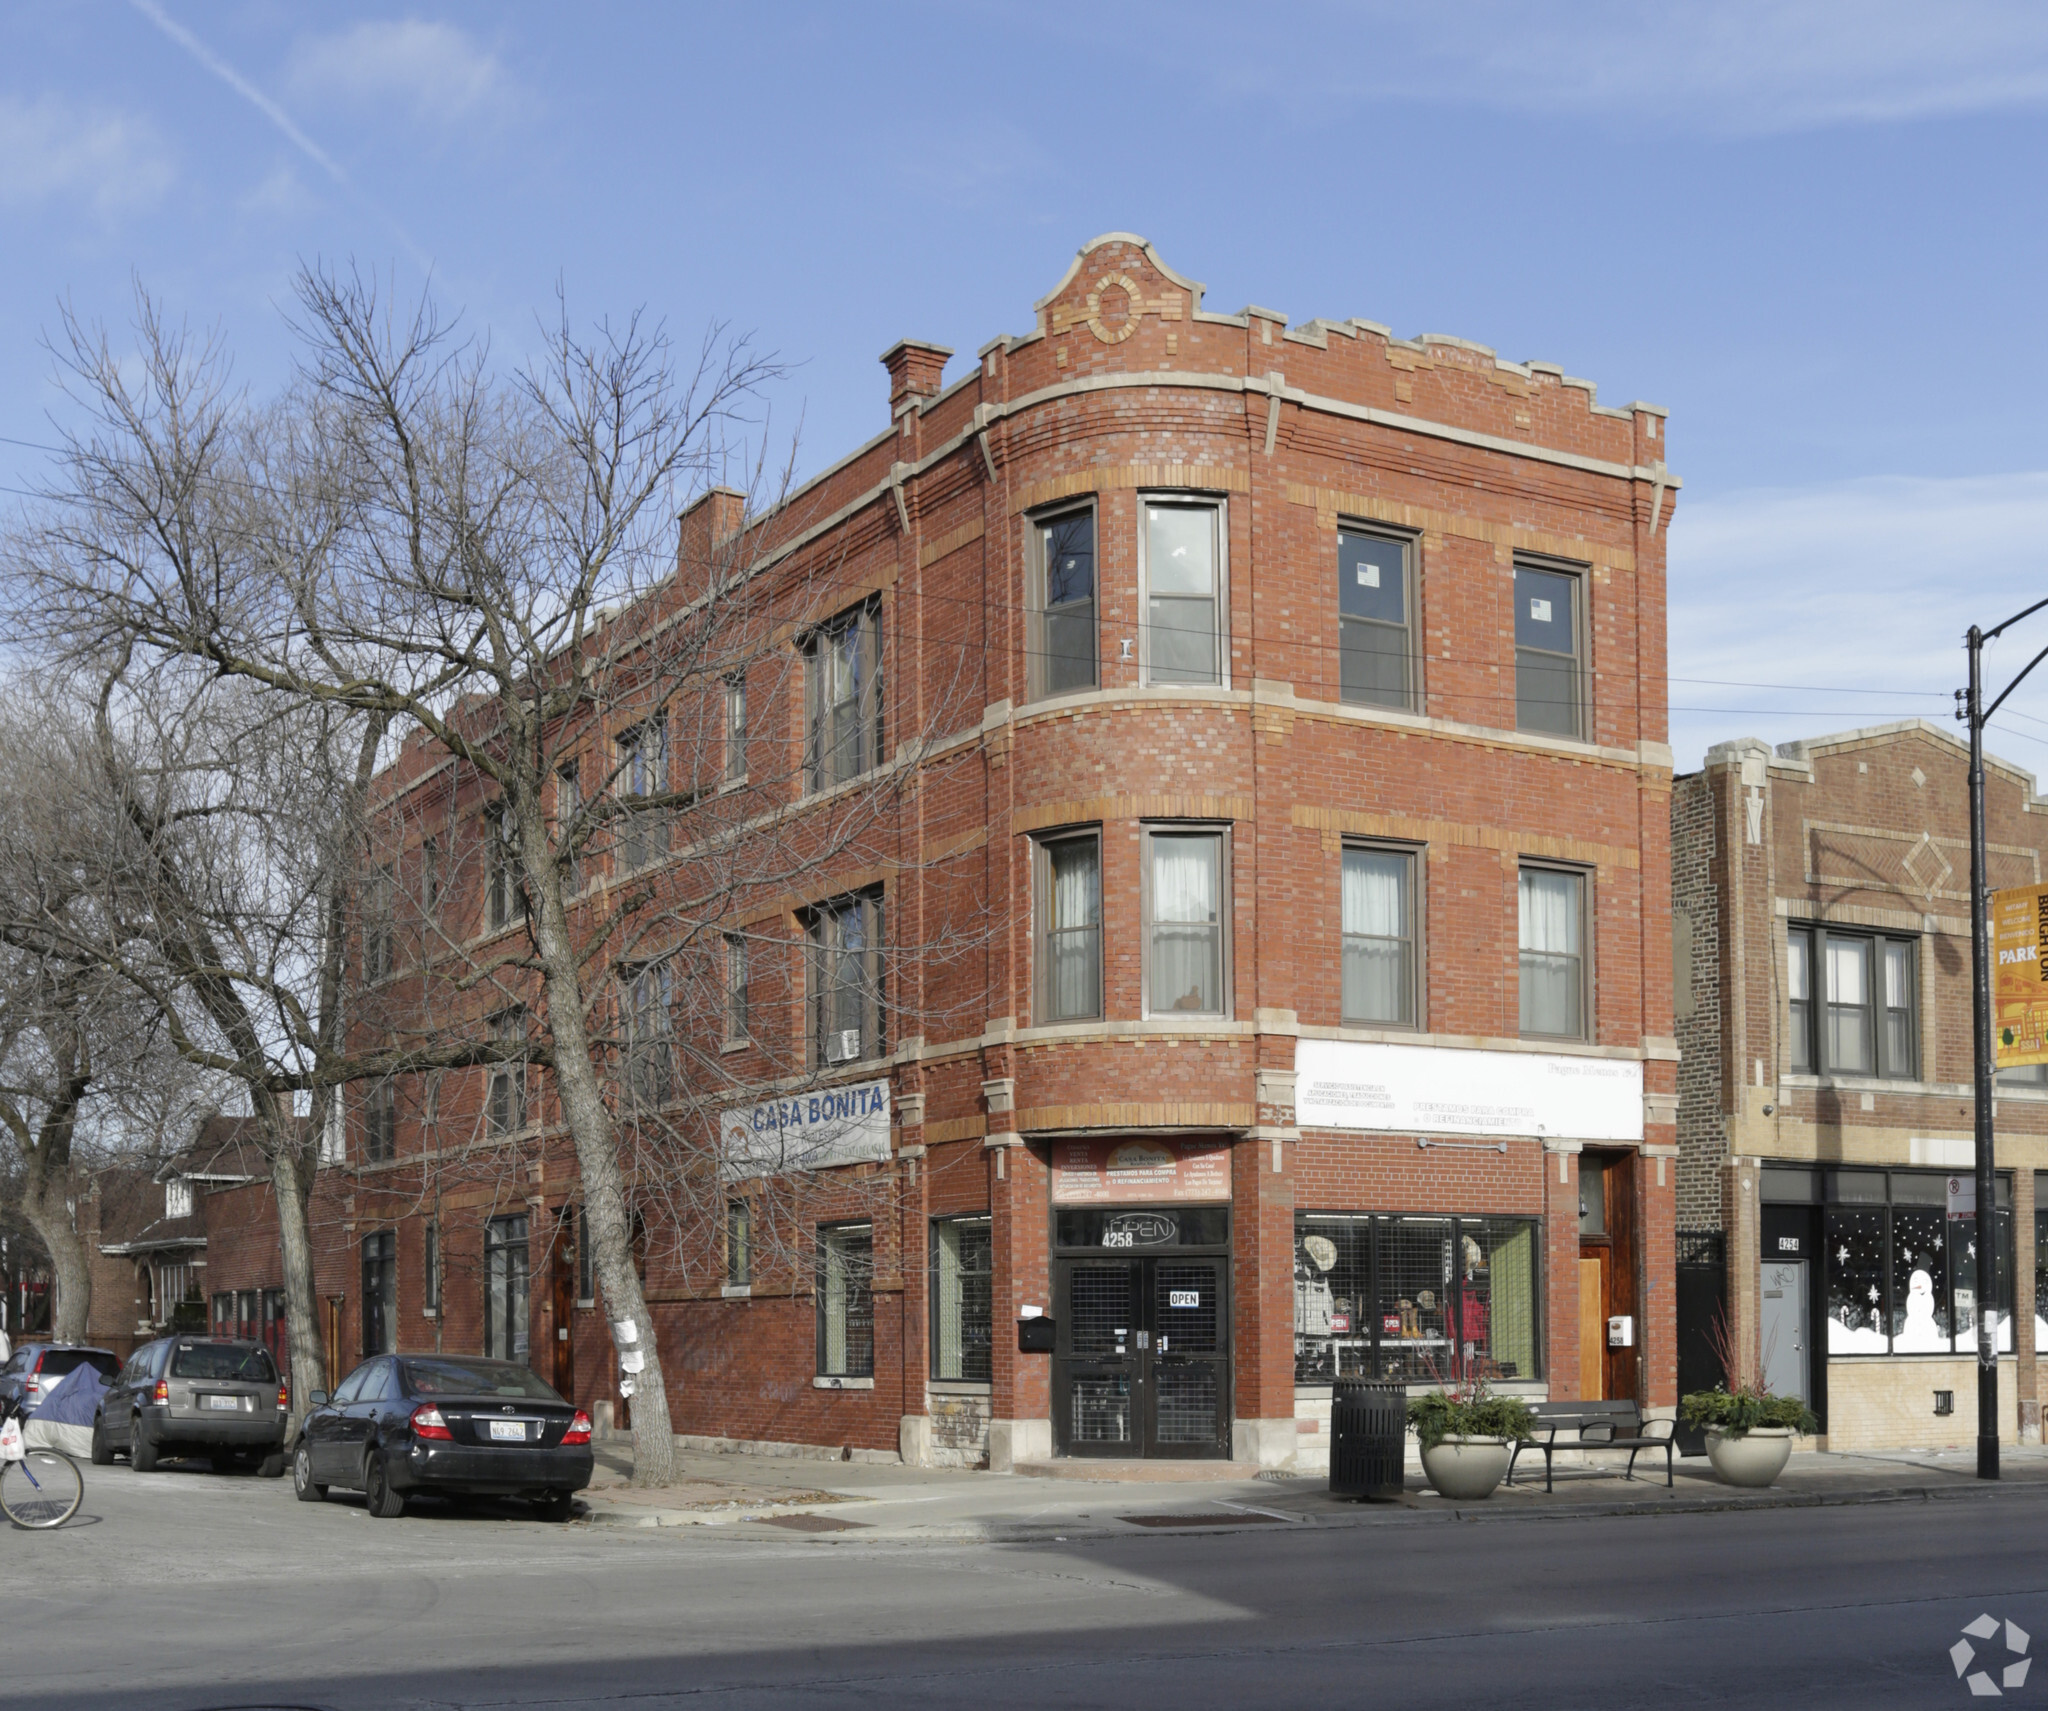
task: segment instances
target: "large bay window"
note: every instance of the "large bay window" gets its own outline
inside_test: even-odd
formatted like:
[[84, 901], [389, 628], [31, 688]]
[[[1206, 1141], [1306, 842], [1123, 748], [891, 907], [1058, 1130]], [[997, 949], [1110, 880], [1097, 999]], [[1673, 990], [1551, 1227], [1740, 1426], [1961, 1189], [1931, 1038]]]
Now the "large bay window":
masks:
[[1793, 924], [1787, 931], [1786, 983], [1789, 1069], [1797, 1073], [1913, 1079], [1917, 1076], [1917, 940], [1819, 924]]

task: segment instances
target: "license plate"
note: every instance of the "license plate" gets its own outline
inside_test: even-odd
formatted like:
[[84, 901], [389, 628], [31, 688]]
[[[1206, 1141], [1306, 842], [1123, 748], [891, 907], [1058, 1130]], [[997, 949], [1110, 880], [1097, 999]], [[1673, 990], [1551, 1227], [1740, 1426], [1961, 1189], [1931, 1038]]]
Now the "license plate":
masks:
[[490, 1424], [490, 1439], [495, 1440], [524, 1442], [526, 1436], [525, 1427], [522, 1422], [492, 1420]]
[[212, 1395], [204, 1399], [206, 1408], [218, 1410], [240, 1411], [241, 1403], [239, 1398], [232, 1396]]

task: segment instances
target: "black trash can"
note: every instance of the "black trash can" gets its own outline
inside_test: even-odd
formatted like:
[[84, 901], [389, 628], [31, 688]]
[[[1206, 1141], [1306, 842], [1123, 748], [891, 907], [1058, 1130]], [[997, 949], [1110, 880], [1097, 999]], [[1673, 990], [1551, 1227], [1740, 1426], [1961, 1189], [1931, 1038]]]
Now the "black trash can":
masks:
[[1400, 1497], [1404, 1487], [1407, 1391], [1404, 1383], [1339, 1377], [1333, 1384], [1329, 1491], [1332, 1495], [1386, 1500]]

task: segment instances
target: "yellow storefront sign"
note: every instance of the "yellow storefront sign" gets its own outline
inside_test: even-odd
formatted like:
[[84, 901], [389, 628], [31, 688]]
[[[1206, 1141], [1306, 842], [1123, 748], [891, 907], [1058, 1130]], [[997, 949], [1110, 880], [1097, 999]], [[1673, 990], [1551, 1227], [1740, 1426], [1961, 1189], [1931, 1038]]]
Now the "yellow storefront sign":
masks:
[[2048, 885], [1999, 890], [1991, 894], [1990, 933], [1993, 961], [1992, 999], [1995, 1063], [2000, 1069], [2048, 1063]]

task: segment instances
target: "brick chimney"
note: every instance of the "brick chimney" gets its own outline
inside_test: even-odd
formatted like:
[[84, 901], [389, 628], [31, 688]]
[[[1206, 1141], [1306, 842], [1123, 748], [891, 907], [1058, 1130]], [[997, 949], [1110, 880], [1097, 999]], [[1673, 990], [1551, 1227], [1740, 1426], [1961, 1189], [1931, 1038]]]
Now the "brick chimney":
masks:
[[907, 338], [894, 345], [880, 358], [890, 377], [890, 414], [893, 422], [909, 404], [929, 399], [941, 391], [941, 377], [947, 360], [954, 353], [950, 348]]
[[677, 568], [678, 583], [687, 598], [693, 598], [707, 590], [720, 554], [718, 548], [743, 528], [747, 507], [747, 494], [737, 489], [716, 485], [705, 492], [680, 515]]

